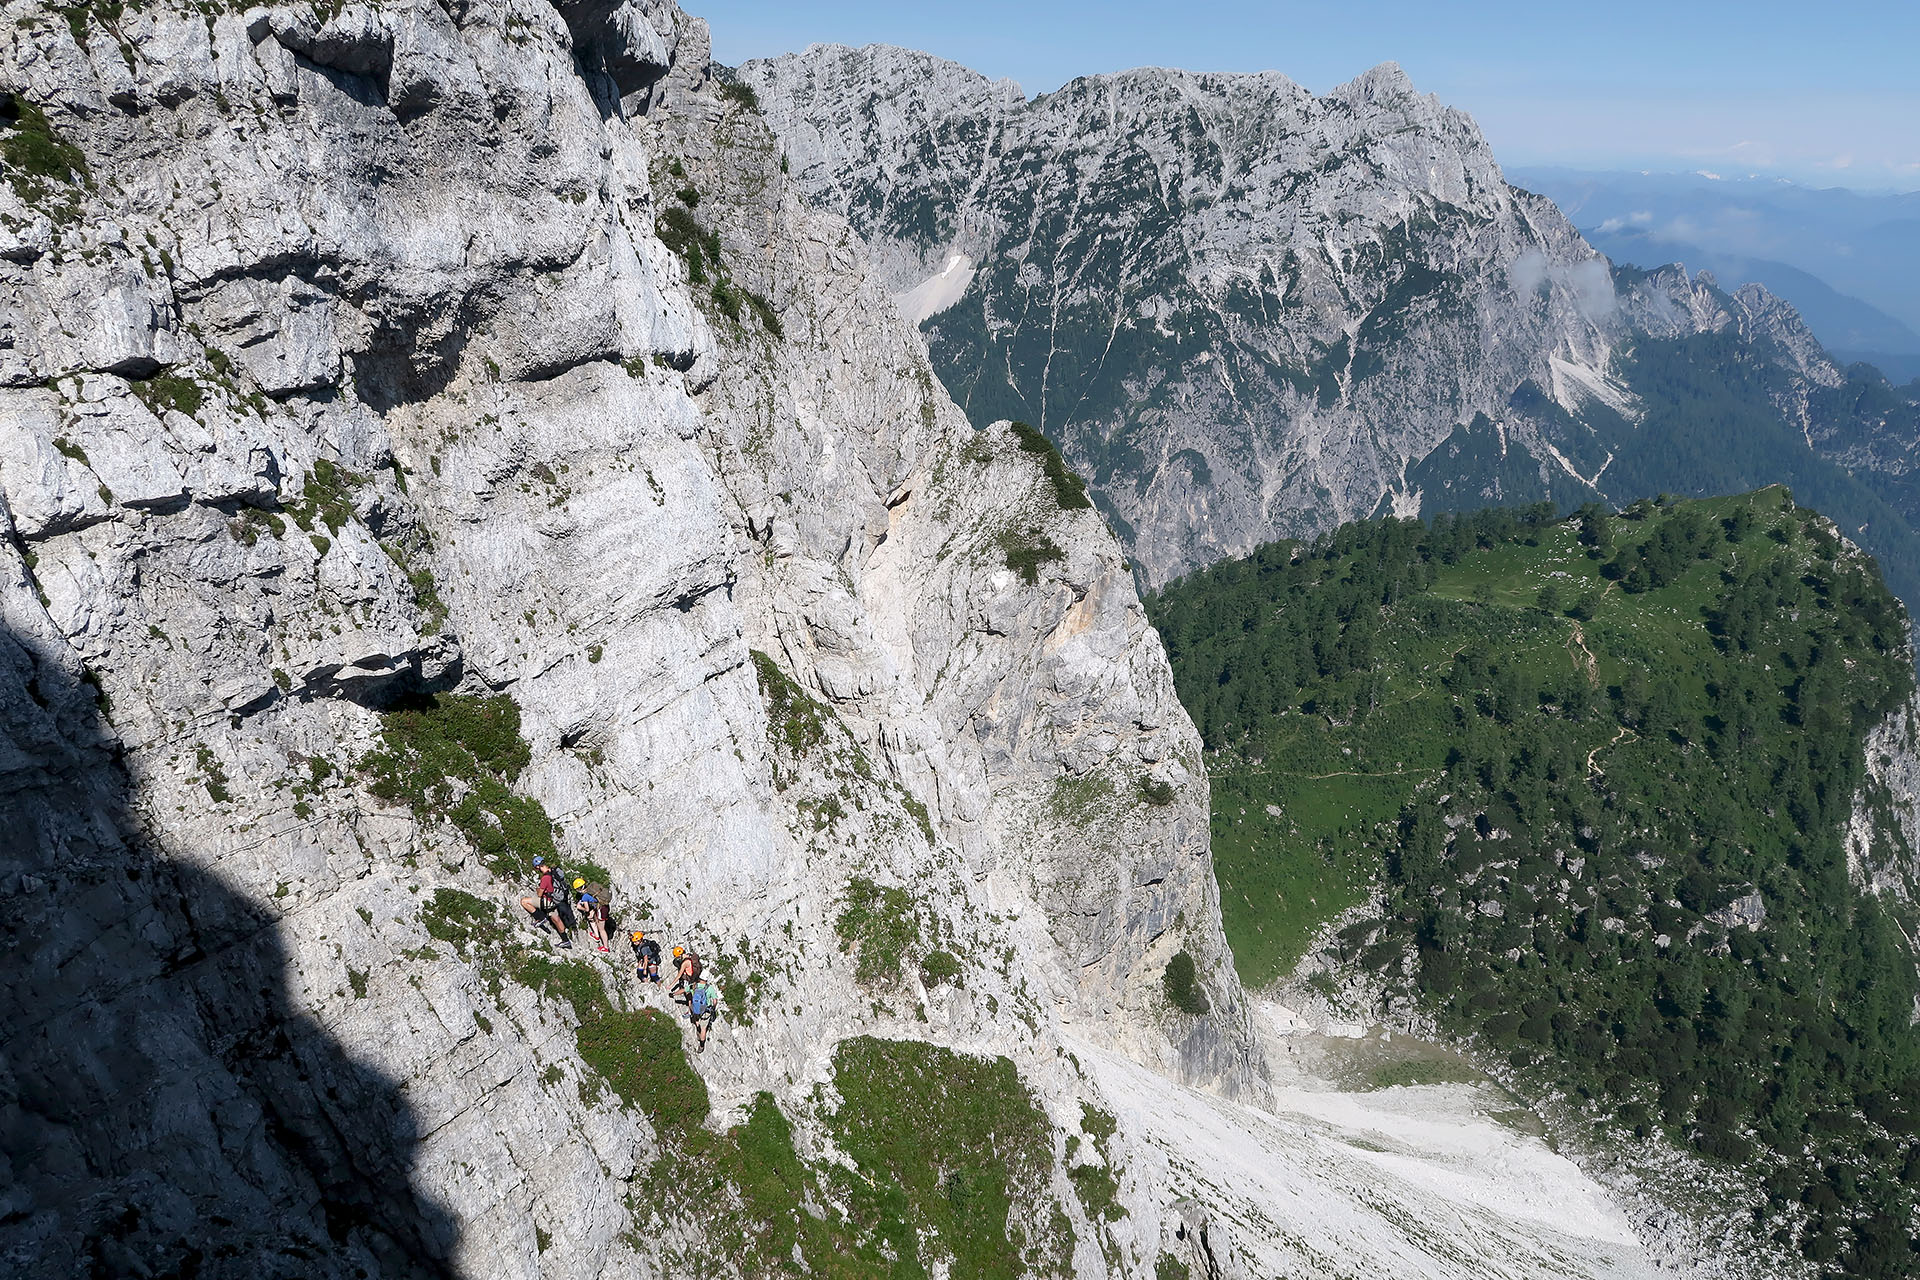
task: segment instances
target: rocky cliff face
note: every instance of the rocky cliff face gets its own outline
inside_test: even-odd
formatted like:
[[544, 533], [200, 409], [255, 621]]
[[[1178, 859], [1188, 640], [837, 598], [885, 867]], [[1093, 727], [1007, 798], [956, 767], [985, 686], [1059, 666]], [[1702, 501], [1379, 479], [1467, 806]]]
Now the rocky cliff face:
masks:
[[[1280, 537], [1312, 536], [1348, 519], [1534, 501], [1632, 500], [1658, 490], [1717, 492], [1812, 475], [1828, 456], [1847, 464], [1888, 451], [1854, 407], [1822, 395], [1845, 380], [1788, 308], [1755, 287], [1734, 296], [1681, 269], [1620, 279], [1550, 201], [1508, 185], [1478, 128], [1385, 65], [1319, 98], [1279, 75], [1204, 75], [1156, 68], [1083, 78], [1035, 99], [934, 57], [886, 47], [821, 47], [741, 67], [782, 141], [795, 179], [816, 203], [844, 214], [871, 245], [884, 277], [925, 329], [937, 371], [974, 418], [1021, 417], [1045, 429], [1084, 472], [1148, 583]], [[1748, 408], [1802, 439], [1799, 451], [1737, 483], [1637, 432], [1651, 410], [1635, 353], [1650, 340], [1733, 334], [1772, 383]], [[1864, 494], [1826, 502], [1851, 528], [1889, 523]], [[1909, 546], [1911, 520], [1900, 517], [1881, 554]]]
[[[1083, 1147], [1128, 1215], [1098, 1215], [1065, 1172], [1098, 1091], [1063, 1037], [1195, 1083], [1258, 1092], [1249, 1021], [1220, 936], [1197, 745], [1118, 549], [1094, 512], [1064, 507], [1039, 458], [1002, 427], [975, 433], [944, 393], [845, 223], [798, 203], [761, 119], [711, 79], [704, 25], [666, 4], [61, 11], [7, 3], [0, 197], [0, 726], [0, 869], [23, 907], [9, 946], [1, 1099], [10, 1167], [0, 1245], [13, 1269], [49, 1274], [689, 1274], [753, 1266], [752, 1254], [703, 1253], [703, 1213], [662, 1214], [655, 1160], [695, 1158], [609, 1077], [586, 1032], [665, 1001], [602, 956], [554, 968], [545, 936], [517, 930], [528, 848], [609, 876], [621, 925], [696, 945], [720, 971], [728, 1010], [698, 1066], [721, 1128], [771, 1094], [809, 1167], [860, 1166], [828, 1133], [843, 1043], [862, 1033], [1008, 1060], [1045, 1121], [1031, 1195], [1065, 1226], [1026, 1245], [1073, 1273], [1150, 1272], [1175, 1221], [1128, 1162], [1127, 1134]], [[1203, 1017], [1170, 1005], [1161, 975], [1177, 952], [1191, 957]]]

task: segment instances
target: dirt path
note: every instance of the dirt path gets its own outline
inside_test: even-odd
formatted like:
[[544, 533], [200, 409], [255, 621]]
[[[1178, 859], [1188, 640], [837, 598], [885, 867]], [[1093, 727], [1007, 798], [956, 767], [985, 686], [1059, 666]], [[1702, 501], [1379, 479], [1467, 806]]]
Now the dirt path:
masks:
[[1596, 758], [1600, 751], [1608, 749], [1622, 741], [1625, 737], [1636, 736], [1633, 731], [1623, 726], [1617, 732], [1613, 739], [1607, 744], [1592, 749], [1587, 756], [1587, 769], [1589, 773], [1604, 776], [1604, 771], [1596, 764]]
[[1581, 657], [1574, 657], [1576, 669], [1584, 665], [1589, 683], [1596, 687], [1600, 684], [1596, 657], [1587, 646], [1584, 639], [1584, 631], [1582, 623], [1578, 619], [1572, 621], [1572, 631], [1568, 647], [1577, 646], [1584, 658], [1584, 663]]

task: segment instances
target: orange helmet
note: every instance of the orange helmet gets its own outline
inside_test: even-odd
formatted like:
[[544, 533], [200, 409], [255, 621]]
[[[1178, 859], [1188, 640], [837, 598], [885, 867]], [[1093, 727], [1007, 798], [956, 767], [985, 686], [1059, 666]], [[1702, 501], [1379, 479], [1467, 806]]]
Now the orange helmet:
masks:
[[645, 936], [643, 931], [635, 930], [630, 935], [630, 942], [637, 943], [643, 940]]

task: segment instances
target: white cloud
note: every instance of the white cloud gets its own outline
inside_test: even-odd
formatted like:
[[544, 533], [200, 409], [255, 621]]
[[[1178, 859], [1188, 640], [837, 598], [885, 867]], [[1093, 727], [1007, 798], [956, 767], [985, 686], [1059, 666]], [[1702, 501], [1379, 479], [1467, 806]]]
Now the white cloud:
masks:
[[1516, 293], [1523, 299], [1532, 297], [1541, 291], [1547, 280], [1547, 264], [1544, 256], [1538, 249], [1529, 249], [1516, 257], [1509, 266], [1509, 279]]
[[1523, 300], [1560, 289], [1567, 295], [1578, 312], [1590, 320], [1598, 321], [1611, 314], [1618, 307], [1607, 259], [1595, 257], [1573, 264], [1549, 263], [1541, 250], [1529, 249], [1514, 258], [1508, 268], [1510, 284]]

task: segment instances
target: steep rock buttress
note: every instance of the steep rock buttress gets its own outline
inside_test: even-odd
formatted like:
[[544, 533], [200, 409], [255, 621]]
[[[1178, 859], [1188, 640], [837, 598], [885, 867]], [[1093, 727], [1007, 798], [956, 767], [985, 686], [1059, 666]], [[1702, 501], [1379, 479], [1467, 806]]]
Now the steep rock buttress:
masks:
[[[0, 872], [34, 909], [12, 935], [0, 1093], [10, 1165], [0, 1249], [22, 1271], [247, 1273], [686, 1274], [701, 1224], [646, 1210], [662, 1129], [599, 1085], [578, 1033], [598, 1001], [662, 1004], [612, 964], [569, 1006], [537, 982], [549, 943], [530, 931], [482, 951], [435, 910], [466, 901], [515, 926], [524, 801], [539, 803], [561, 860], [607, 872], [622, 924], [694, 943], [719, 967], [729, 1010], [699, 1066], [722, 1126], [770, 1093], [808, 1159], [837, 1159], [820, 1117], [838, 1046], [862, 1034], [1008, 1059], [1051, 1123], [1043, 1190], [1070, 1230], [1049, 1245], [1078, 1274], [1149, 1274], [1181, 1228], [1116, 1138], [1073, 1155], [1100, 1090], [1067, 1045], [1094, 1045], [1185, 1081], [1258, 1094], [1250, 1021], [1220, 935], [1197, 743], [1114, 540], [1011, 428], [970, 429], [843, 223], [796, 200], [757, 112], [710, 75], [704, 25], [665, 4], [273, 7], [229, 13], [59, 11], [14, 0], [2, 7], [7, 182], [0, 184], [0, 725]], [[450, 706], [513, 708], [500, 778], [440, 779], [437, 809], [371, 768], [404, 716]], [[861, 892], [880, 893], [912, 927], [891, 972], [874, 972], [846, 913]], [[1180, 952], [1194, 960], [1202, 1015], [1172, 1005], [1161, 976]], [[1124, 1215], [1097, 1214], [1072, 1161], [1104, 1171]]]

